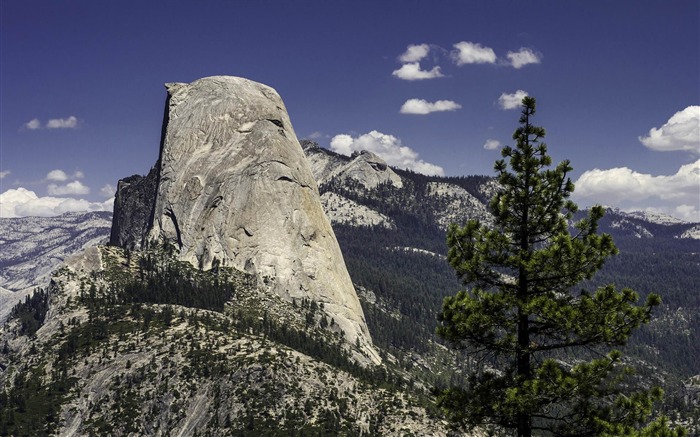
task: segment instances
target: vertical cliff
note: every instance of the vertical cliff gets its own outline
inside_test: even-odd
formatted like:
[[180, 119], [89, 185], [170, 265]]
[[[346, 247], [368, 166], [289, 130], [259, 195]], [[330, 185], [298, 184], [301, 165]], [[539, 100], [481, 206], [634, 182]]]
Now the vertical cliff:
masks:
[[[157, 172], [155, 198], [148, 215], [152, 218], [142, 239], [146, 241], [168, 241], [179, 250], [179, 258], [206, 270], [218, 263], [254, 274], [267, 289], [287, 300], [307, 298], [323, 304], [324, 310], [343, 331], [348, 342], [360, 345], [360, 350], [373, 362], [380, 362], [373, 347], [361, 307], [343, 260], [336, 238], [322, 208], [317, 186], [282, 101], [273, 88], [242, 78], [218, 76], [198, 80], [190, 84], [166, 83], [168, 94]], [[138, 233], [143, 225], [143, 214], [134, 214], [132, 206], [120, 213], [116, 207], [112, 243], [122, 245], [138, 242]], [[130, 191], [141, 193], [148, 191], [149, 178], [120, 184], [122, 196]], [[117, 198], [117, 205], [128, 205], [128, 200]], [[128, 210], [137, 220], [124, 217]], [[131, 219], [133, 232], [125, 231]]]
[[110, 237], [110, 245], [124, 247], [130, 249], [137, 249], [142, 247], [147, 230], [150, 223], [156, 191], [158, 177], [156, 167], [153, 167], [147, 176], [134, 175], [120, 180], [115, 194], [114, 213]]

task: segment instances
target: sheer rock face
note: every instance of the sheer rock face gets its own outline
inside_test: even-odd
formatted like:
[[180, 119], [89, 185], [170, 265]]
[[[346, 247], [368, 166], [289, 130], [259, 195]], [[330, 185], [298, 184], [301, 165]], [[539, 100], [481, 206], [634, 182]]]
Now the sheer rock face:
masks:
[[156, 192], [157, 180], [157, 168], [153, 167], [147, 176], [135, 175], [119, 180], [115, 195], [114, 212], [109, 244], [130, 249], [140, 249], [144, 243], [143, 239], [148, 228]]
[[241, 78], [219, 76], [200, 79], [190, 84], [176, 83], [165, 84], [169, 95], [166, 109], [160, 155], [157, 191], [153, 213], [153, 222], [146, 237], [150, 240], [167, 240], [180, 249], [180, 258], [206, 270], [219, 263], [252, 273], [273, 292], [288, 300], [307, 298], [323, 304], [324, 310], [344, 332], [346, 340], [354, 344], [359, 341], [361, 350], [370, 361], [377, 363], [379, 358], [372, 344], [361, 307], [330, 224], [322, 209], [317, 186], [295, 134], [282, 100], [273, 88]]

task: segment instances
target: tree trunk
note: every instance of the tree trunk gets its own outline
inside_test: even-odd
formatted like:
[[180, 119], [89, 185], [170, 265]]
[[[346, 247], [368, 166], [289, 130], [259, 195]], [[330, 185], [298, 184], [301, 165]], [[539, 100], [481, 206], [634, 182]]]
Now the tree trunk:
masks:
[[[521, 382], [530, 378], [531, 374], [530, 355], [528, 351], [529, 343], [529, 325], [528, 314], [524, 313], [522, 309], [519, 309], [518, 334], [518, 343], [519, 349], [517, 359], [517, 376]], [[517, 414], [518, 437], [531, 437], [532, 435], [530, 416], [528, 413], [522, 412]]]
[[[518, 387], [522, 387], [522, 383], [531, 378], [531, 368], [529, 347], [530, 343], [529, 328], [529, 315], [523, 307], [528, 303], [529, 293], [528, 275], [522, 259], [519, 270], [517, 298], [520, 306], [518, 310], [518, 327], [517, 332], [518, 338], [517, 369]], [[528, 197], [530, 180], [529, 170], [525, 170], [524, 187], [525, 193], [519, 232], [520, 256], [529, 258], [530, 247], [529, 242], [529, 195]], [[531, 426], [531, 416], [526, 412], [519, 412], [517, 415], [518, 437], [531, 437], [532, 433]], [[529, 146], [529, 117], [526, 119], [525, 128], [526, 141]]]

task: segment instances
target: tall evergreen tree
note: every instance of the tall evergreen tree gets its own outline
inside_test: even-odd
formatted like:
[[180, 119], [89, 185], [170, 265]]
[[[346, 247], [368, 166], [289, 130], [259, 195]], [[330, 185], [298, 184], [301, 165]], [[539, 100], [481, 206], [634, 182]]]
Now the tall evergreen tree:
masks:
[[634, 329], [649, 321], [652, 309], [661, 302], [657, 295], [649, 295], [644, 305], [638, 305], [638, 294], [627, 288], [618, 291], [612, 284], [593, 291], [575, 290], [576, 285], [591, 278], [617, 250], [610, 236], [597, 233], [598, 223], [604, 213], [600, 206], [592, 208], [587, 217], [570, 228], [569, 224], [578, 207], [568, 198], [575, 188], [568, 175], [572, 169], [568, 160], [552, 168], [544, 142], [545, 130], [531, 123], [536, 104], [534, 97], [524, 97], [519, 125], [513, 136], [517, 146], [502, 148], [502, 159], [495, 164], [500, 189], [489, 205], [496, 222], [492, 228], [472, 219], [463, 227], [452, 225], [448, 231], [449, 261], [463, 283], [472, 288], [445, 299], [439, 321], [438, 334], [456, 347], [466, 348], [478, 364], [465, 386], [446, 389], [439, 397], [439, 403], [452, 419], [467, 426], [488, 425], [517, 430], [517, 437], [546, 436], [598, 436], [685, 435], [682, 429], [670, 430], [663, 417], [640, 431], [651, 412], [651, 403], [661, 397], [660, 389], [634, 392], [630, 390], [631, 369], [622, 364], [622, 353], [611, 348], [623, 346]]

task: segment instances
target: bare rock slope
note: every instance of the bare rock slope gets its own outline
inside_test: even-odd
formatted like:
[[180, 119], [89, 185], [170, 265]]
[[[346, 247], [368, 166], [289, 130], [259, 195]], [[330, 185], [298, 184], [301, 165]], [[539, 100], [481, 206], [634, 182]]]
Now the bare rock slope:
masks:
[[336, 179], [344, 182], [349, 185], [358, 184], [366, 189], [373, 189], [382, 184], [389, 184], [400, 189], [404, 185], [401, 177], [393, 171], [381, 157], [369, 151], [356, 152], [350, 157], [340, 155], [321, 149], [317, 143], [307, 140], [302, 140], [302, 145], [314, 177], [318, 184], [322, 185]]
[[[317, 185], [294, 131], [282, 100], [273, 88], [243, 78], [218, 76], [200, 79], [190, 84], [166, 83], [168, 93], [158, 169], [156, 196], [145, 240], [166, 241], [179, 249], [179, 258], [205, 270], [220, 265], [236, 268], [252, 274], [272, 292], [289, 301], [293, 299], [309, 299], [320, 303], [343, 331], [348, 342], [360, 345], [360, 350], [371, 362], [379, 363], [379, 358], [373, 346], [361, 307], [345, 265], [336, 238], [322, 208]], [[115, 224], [123, 213], [115, 209]]]
[[109, 229], [111, 218], [110, 212], [91, 212], [89, 213], [69, 213], [56, 217], [25, 217], [0, 220], [0, 286], [9, 290], [14, 291], [45, 285], [52, 270], [68, 256], [91, 246], [105, 242], [105, 233]]

